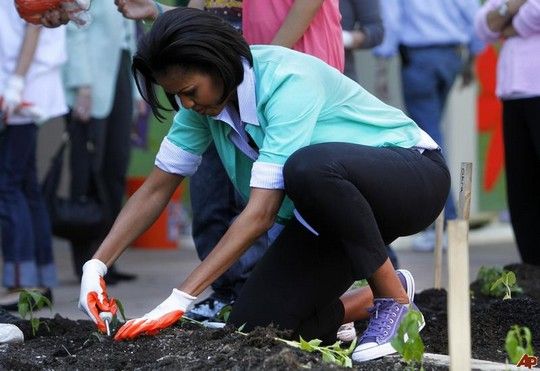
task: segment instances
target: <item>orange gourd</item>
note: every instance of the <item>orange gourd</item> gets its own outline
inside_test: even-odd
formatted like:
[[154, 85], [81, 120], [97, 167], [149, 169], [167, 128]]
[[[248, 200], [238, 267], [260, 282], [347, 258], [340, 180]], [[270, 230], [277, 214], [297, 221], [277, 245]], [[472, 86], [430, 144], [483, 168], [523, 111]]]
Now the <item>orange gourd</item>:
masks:
[[30, 23], [37, 24], [41, 24], [41, 18], [43, 14], [47, 11], [51, 10], [58, 9], [65, 3], [73, 2], [76, 0], [15, 0], [15, 4], [18, 12], [21, 18]]

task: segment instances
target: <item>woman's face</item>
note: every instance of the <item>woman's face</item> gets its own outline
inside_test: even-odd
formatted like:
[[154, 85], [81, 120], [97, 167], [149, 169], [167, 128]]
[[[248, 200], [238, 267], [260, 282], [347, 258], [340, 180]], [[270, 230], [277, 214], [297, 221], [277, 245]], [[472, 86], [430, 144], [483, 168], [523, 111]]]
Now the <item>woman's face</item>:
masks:
[[171, 66], [165, 72], [155, 76], [157, 83], [168, 93], [176, 96], [180, 102], [182, 107], [193, 110], [202, 115], [211, 116], [215, 116], [219, 114], [227, 104], [229, 97], [223, 102], [220, 103], [224, 88], [214, 81], [210, 75], [196, 71], [187, 71], [177, 66]]

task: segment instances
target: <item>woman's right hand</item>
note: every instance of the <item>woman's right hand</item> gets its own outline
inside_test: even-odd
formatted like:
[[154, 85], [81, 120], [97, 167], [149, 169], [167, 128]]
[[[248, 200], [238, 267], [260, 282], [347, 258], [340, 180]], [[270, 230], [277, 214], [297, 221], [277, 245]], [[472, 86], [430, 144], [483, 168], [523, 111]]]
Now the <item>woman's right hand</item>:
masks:
[[158, 10], [153, 0], [115, 0], [115, 4], [119, 12], [125, 17], [129, 19], [140, 20], [153, 20], [157, 18], [159, 14]]
[[110, 312], [113, 316], [117, 313], [118, 308], [114, 299], [108, 297], [105, 282], [103, 278], [107, 271], [107, 266], [101, 261], [97, 259], [93, 259], [86, 262], [81, 270], [83, 270], [78, 307], [90, 317], [97, 326], [99, 331], [106, 334], [106, 325], [104, 321], [100, 316], [100, 312]]
[[51, 10], [44, 13], [41, 19], [41, 24], [46, 27], [51, 28], [55, 28], [66, 24], [70, 21], [68, 14], [65, 10], [60, 8], [60, 9]]

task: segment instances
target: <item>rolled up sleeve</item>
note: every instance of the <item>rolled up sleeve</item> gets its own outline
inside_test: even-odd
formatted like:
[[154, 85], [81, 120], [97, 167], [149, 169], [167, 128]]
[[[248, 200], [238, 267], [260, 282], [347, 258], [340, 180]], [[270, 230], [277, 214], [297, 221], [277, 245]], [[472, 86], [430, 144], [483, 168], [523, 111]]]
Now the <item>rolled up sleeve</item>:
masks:
[[528, 37], [540, 33], [540, 0], [529, 0], [524, 3], [516, 15], [513, 19], [513, 25], [519, 35], [523, 37]]
[[206, 149], [212, 140], [207, 122], [199, 115], [188, 110], [182, 110], [176, 114], [169, 132], [162, 142], [155, 161], [155, 165], [164, 171], [185, 176], [190, 176], [195, 173], [202, 159], [202, 154]]

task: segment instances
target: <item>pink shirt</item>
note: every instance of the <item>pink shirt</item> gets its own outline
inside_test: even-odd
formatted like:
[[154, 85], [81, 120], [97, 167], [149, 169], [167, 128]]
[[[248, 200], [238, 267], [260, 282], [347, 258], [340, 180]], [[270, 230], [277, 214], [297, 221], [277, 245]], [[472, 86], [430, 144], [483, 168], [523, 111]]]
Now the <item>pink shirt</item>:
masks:
[[[497, 70], [497, 80], [496, 95], [502, 98], [518, 98], [540, 96], [540, 0], [528, 0], [514, 17], [512, 23], [519, 36], [509, 38], [504, 43], [499, 55]], [[490, 11], [495, 10], [502, 4], [504, 0], [487, 0], [475, 17], [475, 27], [479, 37], [488, 42], [496, 42], [501, 35], [490, 30], [487, 25], [487, 15]]]
[[[324, 0], [321, 8], [304, 34], [292, 48], [296, 50], [315, 56], [343, 72], [344, 66], [344, 50], [341, 29], [341, 15], [339, 11], [339, 0]], [[270, 44], [284, 21], [295, 0], [243, 0], [243, 34], [249, 44]]]

